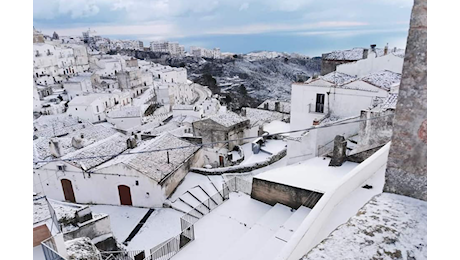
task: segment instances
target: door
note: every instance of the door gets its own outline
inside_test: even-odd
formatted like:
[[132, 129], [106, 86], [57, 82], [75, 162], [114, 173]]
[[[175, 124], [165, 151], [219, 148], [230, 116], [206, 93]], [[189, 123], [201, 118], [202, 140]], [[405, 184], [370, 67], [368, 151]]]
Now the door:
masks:
[[61, 179], [61, 183], [63, 190], [65, 200], [71, 202], [75, 203], [76, 202], [74, 193], [71, 181], [66, 179]]
[[131, 196], [130, 189], [128, 186], [124, 185], [119, 185], [118, 188], [120, 200], [121, 205], [132, 205], [132, 201]]
[[224, 167], [224, 157], [223, 156], [219, 156], [219, 159], [220, 167]]
[[316, 108], [315, 112], [320, 113], [324, 113], [324, 106], [325, 94], [317, 94], [316, 103]]

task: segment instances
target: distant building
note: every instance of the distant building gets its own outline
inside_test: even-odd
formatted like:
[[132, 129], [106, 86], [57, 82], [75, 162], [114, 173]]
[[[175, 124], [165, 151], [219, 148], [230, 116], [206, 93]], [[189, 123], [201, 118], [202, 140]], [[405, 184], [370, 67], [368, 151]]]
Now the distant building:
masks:
[[45, 39], [42, 33], [38, 31], [34, 28], [33, 29], [33, 43], [44, 43], [45, 41]]
[[176, 42], [162, 41], [154, 41], [150, 43], [150, 50], [154, 52], [159, 52], [168, 53], [172, 55], [182, 55], [184, 52], [184, 47], [180, 45]]
[[395, 48], [392, 50], [390, 50], [386, 47], [383, 49], [376, 48], [376, 44], [372, 44], [370, 49], [364, 48], [354, 48], [350, 50], [336, 51], [329, 53], [322, 54], [321, 75], [325, 75], [331, 72], [335, 71], [337, 66], [343, 64], [355, 62], [363, 59], [380, 57], [391, 53], [396, 56], [403, 57], [404, 55], [404, 50]]

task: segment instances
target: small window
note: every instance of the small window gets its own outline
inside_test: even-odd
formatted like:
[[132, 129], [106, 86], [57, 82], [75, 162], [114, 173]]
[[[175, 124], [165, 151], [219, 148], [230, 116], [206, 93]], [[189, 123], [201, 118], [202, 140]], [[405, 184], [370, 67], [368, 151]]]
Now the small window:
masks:
[[75, 108], [76, 111], [79, 109]]
[[65, 165], [57, 165], [57, 170], [60, 171], [65, 171], [65, 167], [66, 169]]

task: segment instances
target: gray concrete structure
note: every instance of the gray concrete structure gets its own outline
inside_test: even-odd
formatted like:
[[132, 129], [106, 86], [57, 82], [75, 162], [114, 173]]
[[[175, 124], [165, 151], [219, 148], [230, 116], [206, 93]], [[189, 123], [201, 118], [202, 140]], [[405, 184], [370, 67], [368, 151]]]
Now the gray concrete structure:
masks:
[[415, 0], [412, 12], [403, 69], [401, 82], [395, 116], [393, 123], [394, 125], [392, 140], [388, 161], [386, 173], [386, 182], [384, 187], [384, 191], [407, 196], [423, 200], [427, 200], [427, 0]]
[[342, 165], [346, 160], [346, 153], [347, 143], [344, 137], [339, 135], [337, 135], [334, 140], [334, 146], [331, 161], [330, 160], [329, 166], [336, 167], [338, 167]]

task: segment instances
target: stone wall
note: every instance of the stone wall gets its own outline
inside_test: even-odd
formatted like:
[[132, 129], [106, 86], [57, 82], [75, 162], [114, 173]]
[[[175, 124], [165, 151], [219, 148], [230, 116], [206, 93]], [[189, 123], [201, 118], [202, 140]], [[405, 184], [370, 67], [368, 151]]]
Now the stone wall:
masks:
[[64, 237], [65, 241], [81, 237], [87, 237], [91, 239], [104, 235], [111, 233], [110, 220], [108, 215], [99, 217], [95, 217], [91, 220], [84, 223], [80, 225], [77, 229], [64, 233]]
[[423, 200], [427, 200], [427, 0], [415, 0], [412, 11], [401, 82], [395, 116], [392, 140], [386, 173], [386, 182], [384, 187], [384, 191], [416, 198]]
[[311, 193], [321, 195], [321, 196], [316, 196], [315, 199], [305, 206], [313, 208], [322, 196], [322, 193], [306, 190], [278, 183], [270, 182], [270, 181], [253, 178], [251, 196], [251, 198], [255, 199], [273, 206], [277, 203], [280, 203], [287, 206], [292, 208], [297, 209], [304, 203], [306, 202], [308, 198], [312, 198]]
[[[321, 68], [321, 75], [325, 75], [331, 72], [336, 71], [336, 67], [341, 64], [349, 63], [355, 61], [339, 60], [328, 60], [322, 59]], [[323, 55], [324, 57], [324, 54]]]
[[252, 164], [248, 165], [242, 165], [219, 168], [210, 169], [202, 168], [191, 168], [190, 171], [193, 172], [205, 175], [220, 175], [228, 173], [239, 173], [250, 172], [257, 169], [267, 166], [276, 162], [283, 158], [286, 154], [287, 149], [284, 149], [277, 154], [271, 156], [266, 160], [265, 161]]
[[383, 111], [375, 111], [365, 110], [361, 111], [360, 119], [365, 120], [371, 118], [376, 118], [376, 119], [364, 121], [360, 122], [359, 126], [358, 139], [358, 146], [363, 148], [362, 150], [379, 145], [383, 145], [390, 141], [392, 137], [393, 124], [394, 110], [390, 109]]

